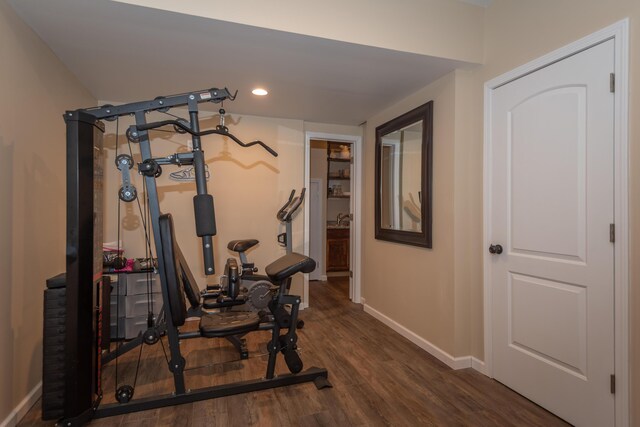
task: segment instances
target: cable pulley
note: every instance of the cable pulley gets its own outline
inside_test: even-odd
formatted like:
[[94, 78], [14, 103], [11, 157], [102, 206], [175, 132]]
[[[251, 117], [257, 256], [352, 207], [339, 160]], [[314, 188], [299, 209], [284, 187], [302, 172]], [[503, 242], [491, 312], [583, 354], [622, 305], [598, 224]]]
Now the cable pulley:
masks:
[[126, 168], [127, 169], [131, 169], [133, 166], [133, 160], [131, 156], [126, 154], [121, 154], [116, 157], [115, 161], [116, 167], [117, 165], [118, 170], [122, 171]]
[[[112, 111], [109, 109], [113, 108], [113, 105], [109, 104], [106, 104], [102, 106], [99, 108], [104, 109], [105, 113], [109, 114]], [[115, 121], [118, 117], [117, 113], [116, 115], [112, 115], [104, 117], [104, 120], [109, 121]]]
[[121, 187], [118, 194], [120, 199], [121, 200], [125, 202], [131, 202], [137, 199], [137, 192], [136, 188], [132, 185], [128, 184], [130, 185], [125, 185], [121, 186]]
[[158, 177], [162, 174], [162, 170], [160, 165], [153, 159], [147, 159], [138, 165], [138, 169], [141, 174], [148, 177]]
[[[167, 97], [161, 96], [159, 96], [153, 99], [156, 101], [158, 101], [159, 104], [163, 105], [166, 98]], [[165, 113], [169, 111], [170, 109], [171, 108], [167, 106], [167, 107], [158, 108], [157, 111]]]
[[126, 129], [125, 135], [127, 139], [129, 142], [138, 143], [139, 141], [139, 135], [137, 131], [134, 126], [132, 126]]
[[131, 202], [137, 199], [137, 191], [135, 187], [131, 182], [130, 170], [133, 168], [133, 158], [127, 154], [121, 154], [116, 156], [115, 163], [122, 176], [122, 184], [119, 190], [118, 195], [119, 199], [125, 202]]
[[134, 393], [134, 389], [132, 386], [128, 385], [123, 385], [118, 388], [116, 392], [116, 400], [120, 403], [128, 403], [133, 397]]
[[157, 327], [150, 327], [143, 333], [142, 338], [145, 343], [149, 345], [152, 345], [158, 342], [160, 338], [160, 333]]

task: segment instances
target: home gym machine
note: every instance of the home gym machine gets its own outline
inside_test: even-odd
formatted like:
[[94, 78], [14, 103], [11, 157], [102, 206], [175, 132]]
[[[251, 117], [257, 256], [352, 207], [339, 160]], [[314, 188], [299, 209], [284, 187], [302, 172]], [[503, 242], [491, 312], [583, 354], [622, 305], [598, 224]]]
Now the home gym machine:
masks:
[[[329, 387], [327, 370], [313, 367], [304, 370], [297, 349], [296, 329], [300, 297], [286, 293], [292, 276], [298, 272], [309, 273], [315, 268], [315, 261], [303, 255], [290, 252], [265, 267], [266, 276], [278, 288], [268, 305], [269, 312], [201, 311], [198, 330], [187, 332], [179, 331], [189, 312], [201, 308], [200, 296], [188, 266], [177, 244], [171, 215], [160, 211], [156, 179], [162, 172], [161, 166], [192, 165], [195, 171], [197, 193], [194, 197], [196, 233], [202, 240], [205, 276], [214, 274], [213, 236], [217, 233], [213, 197], [208, 193], [201, 137], [214, 134], [227, 137], [243, 147], [259, 145], [275, 157], [276, 152], [260, 141], [245, 143], [234, 136], [222, 122], [214, 129], [200, 131], [197, 104], [205, 102], [219, 103], [236, 98], [226, 89], [214, 88], [117, 106], [106, 106], [65, 112], [64, 118], [67, 126], [67, 222], [65, 325], [61, 330], [64, 336], [64, 394], [60, 424], [64, 426], [80, 425], [91, 419], [313, 381], [317, 388]], [[161, 285], [165, 334], [169, 344], [168, 367], [173, 376], [174, 392], [166, 395], [132, 399], [133, 390], [116, 396], [119, 403], [102, 404], [100, 334], [102, 320], [100, 307], [108, 302], [100, 300], [102, 279], [102, 196], [103, 178], [102, 137], [105, 129], [101, 120], [112, 121], [124, 116], [135, 116], [135, 124], [127, 128], [127, 138], [140, 146], [141, 160], [137, 165], [138, 172], [144, 177], [145, 193]], [[180, 340], [195, 338], [213, 338], [243, 335], [255, 331], [271, 331], [265, 378], [192, 390], [186, 389], [184, 373], [186, 362], [180, 351]], [[172, 126], [176, 132], [192, 134], [193, 151], [163, 157], [152, 157], [149, 130]], [[129, 177], [129, 169], [135, 168], [131, 156], [115, 159], [124, 180], [118, 197], [125, 202], [135, 200], [138, 194]], [[231, 257], [224, 268], [230, 296], [220, 304], [232, 306], [244, 303], [235, 300], [241, 279], [236, 261]], [[147, 114], [153, 112], [164, 113], [175, 107], [186, 107], [190, 120], [174, 119], [148, 123]], [[291, 374], [274, 374], [277, 354], [282, 353]], [[192, 307], [187, 309], [187, 299]]]

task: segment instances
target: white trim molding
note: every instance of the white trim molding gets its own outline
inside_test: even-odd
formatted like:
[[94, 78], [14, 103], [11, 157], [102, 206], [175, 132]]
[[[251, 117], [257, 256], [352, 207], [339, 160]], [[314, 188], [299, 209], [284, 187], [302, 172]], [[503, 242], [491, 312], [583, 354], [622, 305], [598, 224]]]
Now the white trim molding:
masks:
[[42, 382], [39, 382], [23, 399], [9, 414], [0, 424], [0, 427], [13, 427], [17, 425], [33, 406], [41, 396], [42, 386]]
[[483, 374], [488, 376], [485, 362], [480, 360], [477, 358], [472, 356], [471, 359], [471, 367], [475, 370]]
[[[351, 272], [353, 272], [353, 294], [352, 301], [355, 303], [361, 303], [361, 241], [362, 219], [362, 186], [363, 180], [362, 175], [363, 149], [361, 136], [336, 134], [320, 132], [313, 132], [307, 131], [305, 134], [305, 160], [304, 183], [305, 187], [309, 187], [310, 177], [310, 147], [312, 139], [325, 140], [335, 142], [347, 142], [352, 144], [353, 170], [353, 176], [351, 177], [354, 200], [352, 202], [352, 209], [353, 219], [351, 229], [355, 246], [352, 250], [353, 252]], [[304, 254], [308, 256], [309, 252], [309, 206], [306, 202], [304, 205]], [[308, 274], [305, 273], [303, 301], [308, 305], [309, 303], [309, 285]]]
[[[495, 78], [485, 83], [484, 88], [484, 228], [483, 244], [485, 248], [489, 246], [492, 233], [491, 226], [491, 143], [491, 106], [493, 90], [514, 80], [610, 39], [614, 39], [615, 59], [614, 69], [615, 77], [614, 105], [615, 110], [614, 133], [614, 183], [616, 239], [614, 244], [615, 256], [614, 266], [615, 342], [615, 369], [616, 383], [615, 406], [615, 425], [625, 427], [630, 425], [629, 386], [629, 253], [628, 176], [628, 109], [629, 87], [628, 67], [629, 49], [629, 22], [627, 18]], [[488, 253], [484, 252], [484, 371], [488, 376], [493, 377], [492, 356], [492, 299], [490, 282], [491, 278], [491, 265]]]
[[473, 367], [474, 359], [477, 361], [476, 366], [481, 362], [471, 356], [455, 357], [423, 338], [413, 332], [377, 310], [368, 305], [364, 304], [364, 312], [372, 316], [427, 352], [451, 368], [455, 370]]

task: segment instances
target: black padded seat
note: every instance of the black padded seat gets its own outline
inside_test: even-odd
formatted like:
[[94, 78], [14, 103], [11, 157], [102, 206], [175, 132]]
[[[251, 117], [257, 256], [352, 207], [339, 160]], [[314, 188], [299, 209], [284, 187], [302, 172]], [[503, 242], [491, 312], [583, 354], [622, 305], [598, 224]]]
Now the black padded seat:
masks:
[[176, 259], [177, 254], [175, 250], [175, 239], [173, 223], [171, 214], [164, 214], [159, 216], [159, 222], [160, 238], [162, 246], [162, 253], [164, 257], [164, 265], [166, 281], [171, 318], [174, 326], [182, 326], [185, 322], [187, 314], [186, 304], [183, 284], [180, 276], [179, 263]]
[[293, 252], [295, 253], [288, 254], [278, 259], [270, 264], [265, 268], [265, 272], [272, 281], [279, 282], [299, 272], [308, 273], [312, 272], [316, 266], [316, 262], [312, 259], [306, 256]]
[[202, 336], [207, 337], [223, 337], [233, 335], [243, 334], [257, 329], [260, 322], [259, 314], [254, 312], [234, 311], [226, 311], [215, 313], [207, 313], [202, 316], [200, 322], [200, 331]]
[[245, 239], [243, 240], [233, 240], [229, 242], [227, 248], [232, 251], [238, 252], [243, 252], [251, 248], [259, 243], [259, 241], [255, 239]]

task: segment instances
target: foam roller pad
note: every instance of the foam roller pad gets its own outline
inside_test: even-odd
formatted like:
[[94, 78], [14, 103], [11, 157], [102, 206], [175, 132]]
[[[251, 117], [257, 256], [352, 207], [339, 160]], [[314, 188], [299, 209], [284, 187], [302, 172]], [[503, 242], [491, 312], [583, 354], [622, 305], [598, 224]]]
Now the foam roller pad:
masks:
[[197, 234], [199, 237], [216, 235], [216, 229], [214, 205], [212, 196], [208, 194], [203, 194], [194, 196], [194, 206], [196, 229]]

